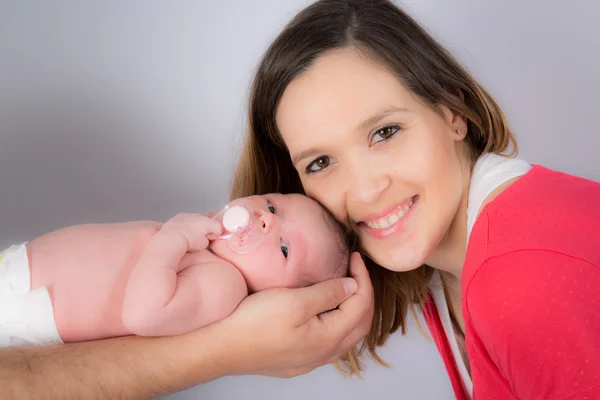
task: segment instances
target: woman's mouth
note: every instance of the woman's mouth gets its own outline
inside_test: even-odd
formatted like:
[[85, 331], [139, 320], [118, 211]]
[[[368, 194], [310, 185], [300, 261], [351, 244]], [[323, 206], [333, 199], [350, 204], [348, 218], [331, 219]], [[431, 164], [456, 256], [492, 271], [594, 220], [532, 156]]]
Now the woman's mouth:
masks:
[[391, 210], [387, 212], [382, 216], [366, 219], [360, 223], [368, 232], [377, 236], [386, 236], [395, 232], [399, 229], [419, 198], [419, 195], [415, 195], [402, 203], [396, 206]]

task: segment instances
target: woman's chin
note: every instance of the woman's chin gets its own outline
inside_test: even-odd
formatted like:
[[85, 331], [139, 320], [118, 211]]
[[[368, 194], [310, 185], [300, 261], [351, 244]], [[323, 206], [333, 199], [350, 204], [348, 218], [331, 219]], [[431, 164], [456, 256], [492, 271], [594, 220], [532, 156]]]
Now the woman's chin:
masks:
[[[371, 251], [366, 251], [369, 258], [379, 265], [389, 270], [399, 272], [405, 272], [417, 269], [424, 264], [425, 257], [420, 256], [419, 253], [402, 248], [378, 248]], [[377, 255], [375, 257], [371, 255]]]

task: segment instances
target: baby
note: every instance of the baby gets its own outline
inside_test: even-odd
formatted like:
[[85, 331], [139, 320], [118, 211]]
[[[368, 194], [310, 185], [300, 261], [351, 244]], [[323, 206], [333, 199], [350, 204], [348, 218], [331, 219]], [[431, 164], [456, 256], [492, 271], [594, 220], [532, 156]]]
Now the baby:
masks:
[[346, 275], [349, 253], [349, 235], [319, 204], [305, 196], [270, 194], [239, 199], [229, 204], [212, 218], [196, 214], [179, 215], [163, 224], [151, 222], [82, 225], [64, 228], [37, 238], [26, 244], [12, 247], [0, 255], [0, 346], [11, 346], [61, 343], [93, 340], [127, 335], [160, 336], [183, 334], [228, 316], [249, 293], [277, 287], [299, 287]]

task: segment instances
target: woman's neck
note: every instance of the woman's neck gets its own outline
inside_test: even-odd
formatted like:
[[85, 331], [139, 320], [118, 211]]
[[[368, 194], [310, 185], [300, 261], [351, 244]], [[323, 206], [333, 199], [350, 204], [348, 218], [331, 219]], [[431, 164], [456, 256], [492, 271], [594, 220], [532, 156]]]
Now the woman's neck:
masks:
[[437, 247], [427, 259], [426, 264], [434, 268], [452, 276], [459, 282], [466, 256], [467, 242], [467, 212], [470, 181], [470, 168], [465, 165], [464, 175], [465, 177], [462, 190], [461, 200], [453, 220], [448, 230]]
[[472, 169], [469, 162], [463, 162], [463, 184], [461, 198], [458, 208], [451, 225], [436, 249], [427, 260], [427, 265], [439, 270], [442, 281], [450, 315], [452, 320], [458, 327], [460, 333], [464, 333], [464, 319], [462, 316], [462, 303], [461, 286], [460, 281], [466, 256], [467, 244], [468, 219], [467, 214]]
[[464, 335], [465, 328], [462, 310], [461, 276], [466, 256], [467, 242], [467, 210], [468, 202], [469, 184], [467, 181], [459, 206], [458, 211], [447, 233], [436, 250], [431, 257], [430, 266], [439, 270], [442, 281], [450, 315], [452, 320], [458, 327], [460, 333]]

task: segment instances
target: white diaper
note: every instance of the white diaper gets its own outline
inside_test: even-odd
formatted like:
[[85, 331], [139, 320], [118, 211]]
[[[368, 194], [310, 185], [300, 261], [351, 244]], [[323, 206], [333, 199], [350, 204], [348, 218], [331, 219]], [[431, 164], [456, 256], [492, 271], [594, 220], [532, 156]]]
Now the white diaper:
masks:
[[56, 327], [51, 299], [45, 287], [30, 292], [30, 267], [25, 244], [12, 246], [0, 254], [0, 347], [11, 347], [33, 345], [63, 344]]

